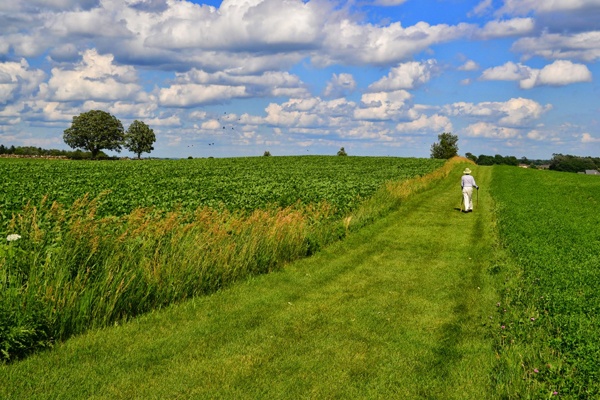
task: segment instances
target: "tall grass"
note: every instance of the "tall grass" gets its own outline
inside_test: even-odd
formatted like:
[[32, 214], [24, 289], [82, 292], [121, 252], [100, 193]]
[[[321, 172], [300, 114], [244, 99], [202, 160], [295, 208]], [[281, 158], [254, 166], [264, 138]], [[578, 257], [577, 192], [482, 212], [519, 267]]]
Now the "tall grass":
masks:
[[247, 276], [275, 271], [290, 261], [310, 254], [397, 207], [406, 196], [447, 175], [454, 164], [464, 160], [453, 160], [432, 174], [400, 183], [390, 182], [362, 205], [357, 211], [341, 220], [335, 217], [337, 211], [325, 202], [312, 205], [262, 209], [247, 213], [201, 208], [192, 213], [179, 210], [164, 212], [152, 208], [138, 209], [123, 217], [97, 217], [101, 197], [93, 199], [85, 196], [69, 207], [45, 200], [36, 205], [28, 205], [10, 221], [9, 231], [21, 235], [20, 239], [0, 245], [0, 360], [11, 361], [91, 328], [106, 326], [172, 303], [215, 291]]

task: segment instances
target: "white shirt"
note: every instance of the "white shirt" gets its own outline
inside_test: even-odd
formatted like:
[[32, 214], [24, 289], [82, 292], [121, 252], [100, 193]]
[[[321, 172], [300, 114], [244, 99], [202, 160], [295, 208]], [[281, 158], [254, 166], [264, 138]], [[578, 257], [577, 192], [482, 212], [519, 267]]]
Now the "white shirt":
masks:
[[473, 176], [469, 175], [463, 175], [461, 179], [461, 188], [470, 187], [478, 187]]

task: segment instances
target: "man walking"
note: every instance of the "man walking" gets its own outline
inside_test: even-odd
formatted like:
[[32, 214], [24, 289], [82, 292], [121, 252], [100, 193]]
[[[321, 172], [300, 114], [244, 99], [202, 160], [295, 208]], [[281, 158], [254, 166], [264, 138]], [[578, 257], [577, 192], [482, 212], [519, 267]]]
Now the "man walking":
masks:
[[465, 209], [464, 207], [464, 212], [469, 213], [467, 212], [472, 212], [472, 200], [473, 188], [479, 189], [476, 183], [474, 178], [471, 174], [471, 169], [467, 168], [463, 171], [463, 175], [461, 179], [461, 186], [463, 195], [464, 203]]

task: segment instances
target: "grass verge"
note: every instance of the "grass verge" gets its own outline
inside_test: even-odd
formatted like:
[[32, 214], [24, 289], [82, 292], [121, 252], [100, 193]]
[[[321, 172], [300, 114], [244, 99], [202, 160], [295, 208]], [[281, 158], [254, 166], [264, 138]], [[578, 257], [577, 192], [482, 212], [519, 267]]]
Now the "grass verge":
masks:
[[504, 286], [502, 304], [498, 309], [499, 320], [497, 326], [499, 361], [499, 389], [508, 398], [549, 398], [557, 395], [563, 398], [600, 398], [600, 320], [598, 313], [600, 302], [598, 291], [600, 284], [600, 247], [598, 203], [600, 196], [600, 182], [597, 177], [567, 173], [495, 167], [493, 178], [501, 240], [507, 252], [504, 266], [509, 269], [511, 277]]

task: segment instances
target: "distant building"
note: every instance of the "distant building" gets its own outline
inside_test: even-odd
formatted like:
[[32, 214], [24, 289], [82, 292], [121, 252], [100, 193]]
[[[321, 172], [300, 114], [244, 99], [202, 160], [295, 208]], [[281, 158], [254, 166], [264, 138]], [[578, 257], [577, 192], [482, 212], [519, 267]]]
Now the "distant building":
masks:
[[600, 172], [597, 170], [585, 170], [585, 174], [588, 175], [600, 175]]

